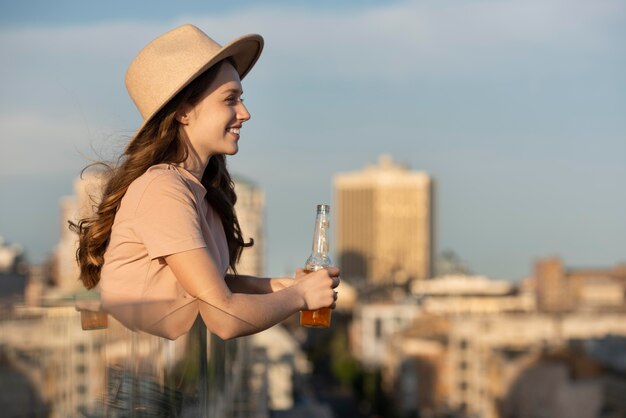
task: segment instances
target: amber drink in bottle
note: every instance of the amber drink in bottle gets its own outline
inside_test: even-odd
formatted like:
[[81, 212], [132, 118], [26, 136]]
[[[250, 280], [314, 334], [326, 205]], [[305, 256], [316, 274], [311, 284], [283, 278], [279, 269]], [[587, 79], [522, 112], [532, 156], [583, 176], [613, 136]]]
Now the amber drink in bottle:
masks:
[[[318, 205], [314, 233], [312, 252], [305, 264], [304, 271], [308, 273], [322, 269], [331, 266], [331, 261], [329, 255], [329, 251], [330, 209], [330, 205]], [[331, 320], [331, 308], [322, 308], [317, 310], [305, 310], [301, 311], [300, 322], [301, 326], [310, 327], [329, 328]]]

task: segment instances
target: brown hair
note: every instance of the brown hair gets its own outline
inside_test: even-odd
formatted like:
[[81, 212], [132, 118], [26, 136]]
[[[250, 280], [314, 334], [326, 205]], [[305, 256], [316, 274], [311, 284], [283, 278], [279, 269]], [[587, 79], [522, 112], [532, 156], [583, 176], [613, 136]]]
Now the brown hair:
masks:
[[[96, 163], [106, 167], [108, 172], [108, 180], [104, 189], [102, 198], [94, 214], [75, 223], [70, 221], [70, 229], [79, 234], [79, 246], [76, 253], [76, 258], [80, 268], [80, 279], [89, 290], [98, 284], [106, 250], [109, 242], [115, 215], [130, 184], [152, 166], [161, 163], [182, 163], [190, 153], [181, 126], [176, 119], [176, 112], [183, 103], [196, 104], [207, 90], [223, 62], [213, 66], [187, 86], [163, 107], [135, 136], [116, 164]], [[254, 241], [245, 244], [234, 208], [237, 199], [232, 180], [226, 166], [226, 158], [222, 155], [216, 155], [211, 157], [200, 181], [207, 190], [206, 198], [220, 218], [225, 232], [229, 251], [229, 264], [232, 271], [236, 273], [236, 265], [244, 247], [251, 246]]]

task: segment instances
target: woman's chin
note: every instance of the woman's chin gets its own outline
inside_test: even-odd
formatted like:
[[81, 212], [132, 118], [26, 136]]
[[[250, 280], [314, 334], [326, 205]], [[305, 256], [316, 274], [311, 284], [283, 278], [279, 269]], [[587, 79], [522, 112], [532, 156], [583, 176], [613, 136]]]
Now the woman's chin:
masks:
[[228, 155], [234, 155], [238, 153], [239, 149], [237, 144], [234, 144], [234, 145], [229, 152], [225, 153]]

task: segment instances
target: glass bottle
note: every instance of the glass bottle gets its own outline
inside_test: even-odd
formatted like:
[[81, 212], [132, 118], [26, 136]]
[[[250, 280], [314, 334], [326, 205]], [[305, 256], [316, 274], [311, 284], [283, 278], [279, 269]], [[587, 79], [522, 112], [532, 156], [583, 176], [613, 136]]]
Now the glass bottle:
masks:
[[[315, 271], [331, 266], [331, 260], [329, 256], [329, 242], [330, 218], [330, 205], [317, 205], [317, 212], [313, 240], [312, 252], [305, 264], [304, 269], [305, 273], [309, 273]], [[301, 311], [300, 322], [301, 326], [310, 327], [329, 328], [331, 319], [331, 308], [322, 308], [315, 310], [305, 310]]]

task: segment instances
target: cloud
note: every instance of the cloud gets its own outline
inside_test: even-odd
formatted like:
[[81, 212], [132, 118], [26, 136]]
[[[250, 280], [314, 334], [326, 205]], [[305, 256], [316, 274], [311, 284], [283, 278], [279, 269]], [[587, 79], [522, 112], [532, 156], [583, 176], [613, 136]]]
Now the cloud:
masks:
[[511, 65], [507, 57], [521, 55], [525, 57], [539, 51], [574, 51], [578, 54], [620, 51], [613, 30], [622, 26], [626, 17], [626, 4], [619, 0], [605, 0], [594, 2], [583, 0], [552, 0], [504, 1], [485, 0], [466, 2], [443, 1], [428, 3], [413, 1], [386, 4], [358, 10], [315, 10], [267, 6], [209, 16], [178, 16], [167, 22], [122, 21], [72, 26], [7, 28], [0, 31], [0, 49], [5, 57], [0, 84], [3, 90], [22, 76], [42, 77], [49, 73], [61, 78], [66, 74], [80, 81], [90, 76], [106, 83], [113, 72], [118, 82], [135, 53], [153, 37], [181, 23], [193, 22], [221, 42], [226, 42], [244, 32], [259, 32], [267, 38], [266, 55], [262, 60], [264, 76], [320, 79], [337, 78], [375, 79], [399, 77], [413, 78], [425, 74], [445, 74], [465, 76], [471, 72], [495, 72], [494, 64]]
[[267, 53], [271, 56], [264, 60], [270, 64], [272, 72], [295, 72], [297, 77], [333, 77], [375, 79], [397, 77], [413, 78], [422, 74], [445, 74], [466, 76], [470, 72], [494, 72], [502, 68], [492, 68], [499, 60], [508, 65], [506, 57], [536, 53], [538, 48], [549, 53], [556, 51], [576, 51], [576, 54], [614, 51], [621, 47], [610, 32], [610, 27], [624, 23], [625, 11], [624, 2], [611, 0], [598, 2], [553, 0], [549, 1], [532, 0], [523, 2], [486, 0], [467, 2], [404, 2], [374, 7], [360, 11], [320, 12], [289, 10], [256, 10], [236, 15], [236, 26], [227, 17], [205, 17], [198, 20], [205, 28], [254, 27], [268, 39]]
[[[331, 11], [267, 6], [209, 16], [175, 16], [169, 21], [114, 21], [88, 25], [11, 27], [0, 30], [0, 52], [4, 59], [0, 71], [0, 118], [6, 147], [8, 142], [12, 154], [25, 162], [7, 161], [1, 172], [51, 168], [54, 162], [38, 161], [60, 153], [58, 161], [65, 161], [76, 148], [85, 148], [110, 126], [109, 134], [124, 129], [126, 134], [139, 124], [139, 117], [123, 87], [123, 78], [128, 64], [139, 49], [155, 36], [181, 23], [192, 21], [224, 44], [242, 33], [259, 32], [266, 38], [266, 51], [254, 73], [253, 84], [272, 88], [283, 85], [290, 91], [290, 101], [296, 94], [306, 98], [307, 85], [336, 84], [340, 86], [335, 98], [341, 96], [341, 82], [377, 85], [404, 85], [402, 95], [417, 96], [422, 90], [410, 85], [412, 81], [478, 78], [485, 80], [509, 77], [515, 81], [516, 74], [544, 73], [549, 65], [557, 75], [577, 65], [594, 65], [596, 54], [615, 55], [623, 62], [625, 57], [620, 37], [614, 33], [626, 17], [624, 2], [615, 0], [591, 2], [581, 0], [523, 1], [502, 1], [484, 0], [468, 2], [404, 2], [378, 5], [367, 9]], [[33, 157], [33, 148], [44, 149], [51, 153]], [[544, 85], [530, 81], [539, 90]], [[320, 107], [320, 103], [301, 104]], [[562, 60], [563, 53], [572, 60]]]
[[44, 114], [20, 112], [18, 113], [6, 113], [0, 114], [0, 124], [3, 136], [0, 147], [0, 176], [17, 178], [21, 175], [51, 174], [72, 167], [80, 167], [87, 163], [87, 154], [93, 154], [89, 149], [90, 138], [94, 138], [98, 133], [86, 127], [76, 120], [60, 120]]

